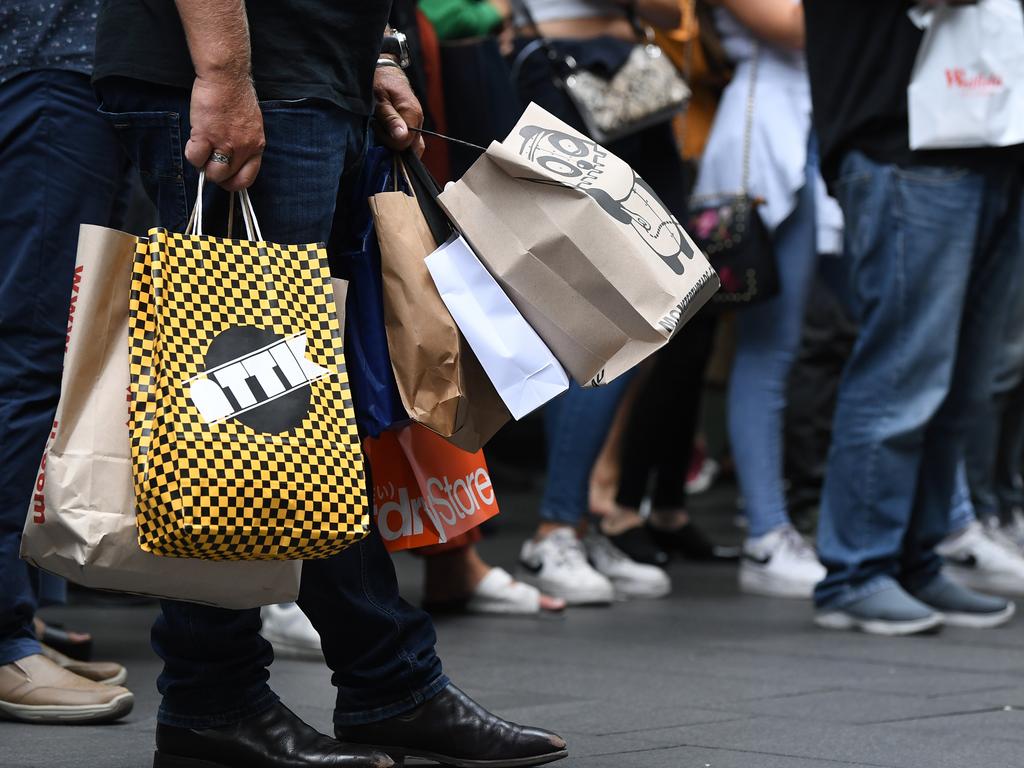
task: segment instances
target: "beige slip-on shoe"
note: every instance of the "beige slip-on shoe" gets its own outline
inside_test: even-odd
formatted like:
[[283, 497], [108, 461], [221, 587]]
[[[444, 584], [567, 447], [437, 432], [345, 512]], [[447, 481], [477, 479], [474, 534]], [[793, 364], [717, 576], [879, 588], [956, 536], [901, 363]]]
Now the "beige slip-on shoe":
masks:
[[134, 702], [133, 694], [123, 687], [107, 685], [86, 679], [67, 670], [39, 653], [0, 667], [0, 716], [25, 722], [54, 724], [69, 723], [92, 723], [111, 722], [127, 715], [132, 709]]
[[112, 662], [87, 662], [77, 661], [45, 644], [41, 644], [43, 655], [61, 667], [75, 674], [98, 683], [116, 686], [121, 685], [127, 680], [127, 670], [122, 665]]

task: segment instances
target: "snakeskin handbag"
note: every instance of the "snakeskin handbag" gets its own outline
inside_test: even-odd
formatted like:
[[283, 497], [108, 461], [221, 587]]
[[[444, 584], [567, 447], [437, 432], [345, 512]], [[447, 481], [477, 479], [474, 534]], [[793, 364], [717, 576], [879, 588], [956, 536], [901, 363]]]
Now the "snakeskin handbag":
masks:
[[[626, 61], [609, 79], [579, 67], [572, 56], [563, 56], [537, 31], [537, 45], [542, 48], [552, 65], [558, 85], [568, 96], [577, 110], [590, 137], [600, 144], [606, 144], [668, 120], [686, 108], [691, 94], [690, 88], [673, 63], [653, 41], [653, 33], [637, 26], [635, 17], [630, 17], [643, 41], [634, 46]], [[512, 4], [534, 30], [539, 30], [525, 0], [513, 0]]]

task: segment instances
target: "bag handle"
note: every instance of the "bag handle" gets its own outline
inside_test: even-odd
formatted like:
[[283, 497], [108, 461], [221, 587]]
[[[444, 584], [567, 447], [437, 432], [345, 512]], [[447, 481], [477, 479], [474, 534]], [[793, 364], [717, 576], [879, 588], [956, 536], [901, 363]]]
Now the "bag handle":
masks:
[[750, 164], [755, 94], [761, 50], [761, 46], [758, 42], [755, 46], [751, 66], [750, 80], [748, 88], [745, 121], [741, 184], [741, 194], [747, 197], [749, 189]]
[[440, 188], [420, 159], [410, 150], [406, 150], [400, 158], [410, 192], [417, 203], [438, 246], [444, 243], [455, 229], [438, 201]]
[[[526, 20], [526, 26], [533, 28], [536, 39], [523, 48], [512, 63], [511, 70], [511, 77], [513, 84], [518, 84], [520, 71], [526, 59], [531, 54], [539, 48], [543, 51], [551, 66], [554, 76], [561, 82], [564, 74], [560, 71], [563, 67], [570, 73], [577, 68], [576, 61], [570, 56], [562, 56], [555, 49], [548, 38], [542, 34], [526, 0], [509, 0], [513, 11], [513, 19], [517, 13]], [[522, 30], [522, 26], [517, 25], [517, 31]]]
[[[232, 192], [229, 199], [228, 232], [229, 237], [233, 234], [234, 226], [234, 211], [236, 197], [240, 200], [242, 215], [246, 231], [247, 238], [252, 241], [262, 242], [264, 239], [255, 215], [247, 188], [237, 193]], [[185, 234], [199, 236], [203, 236], [202, 225], [203, 191], [205, 184], [205, 171], [201, 170], [199, 174], [199, 178], [195, 204], [186, 225]]]
[[[744, 124], [744, 134], [740, 191], [734, 194], [718, 193], [691, 197], [690, 203], [691, 207], [696, 203], [709, 203], [722, 200], [729, 197], [745, 199], [749, 197], [749, 185], [753, 120], [755, 104], [755, 96], [761, 50], [761, 46], [758, 42], [755, 46], [751, 64], [751, 69], [748, 88]], [[760, 197], [752, 202], [756, 205], [765, 202]]]

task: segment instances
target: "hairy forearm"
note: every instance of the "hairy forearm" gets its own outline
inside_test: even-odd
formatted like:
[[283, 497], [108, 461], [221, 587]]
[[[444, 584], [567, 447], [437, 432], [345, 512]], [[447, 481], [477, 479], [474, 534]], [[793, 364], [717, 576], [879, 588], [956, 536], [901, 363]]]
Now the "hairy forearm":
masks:
[[175, 0], [182, 22], [197, 77], [207, 79], [248, 79], [251, 74], [251, 58], [249, 34], [244, 0]]

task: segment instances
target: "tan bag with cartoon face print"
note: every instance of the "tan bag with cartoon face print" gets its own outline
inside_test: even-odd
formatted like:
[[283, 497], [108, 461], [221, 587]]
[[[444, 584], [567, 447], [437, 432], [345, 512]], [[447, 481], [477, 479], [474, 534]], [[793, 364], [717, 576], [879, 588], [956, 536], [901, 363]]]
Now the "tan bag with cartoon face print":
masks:
[[503, 143], [494, 142], [464, 176], [439, 196], [441, 204], [522, 314], [578, 384], [597, 385], [611, 381], [659, 349], [704, 305], [720, 285], [707, 259], [653, 191], [624, 161], [533, 103]]

